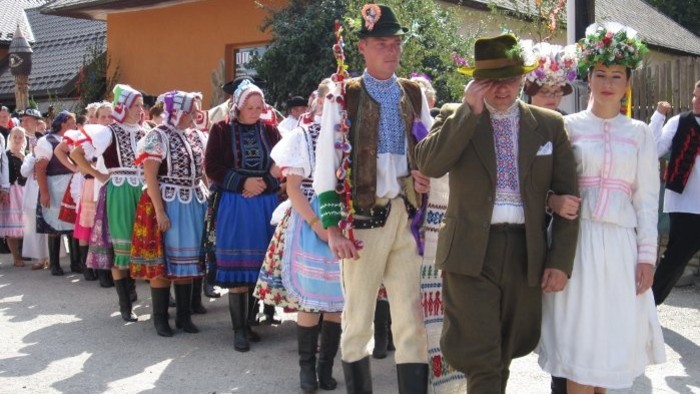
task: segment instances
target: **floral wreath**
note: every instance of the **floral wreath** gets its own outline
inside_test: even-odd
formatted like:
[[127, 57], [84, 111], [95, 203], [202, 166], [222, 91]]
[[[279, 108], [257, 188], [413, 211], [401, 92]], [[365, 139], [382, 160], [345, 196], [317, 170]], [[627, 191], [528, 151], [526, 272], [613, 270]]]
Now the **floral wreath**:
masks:
[[362, 7], [361, 12], [362, 17], [364, 20], [366, 29], [369, 31], [372, 31], [375, 25], [381, 17], [382, 12], [380, 7], [376, 4], [366, 4]]
[[548, 85], [562, 87], [573, 82], [577, 77], [577, 72], [578, 60], [575, 46], [571, 45], [564, 47], [543, 42], [534, 45], [533, 50], [539, 67], [526, 75], [526, 80], [537, 85], [542, 86]]
[[618, 65], [634, 70], [642, 67], [643, 56], [649, 51], [644, 43], [638, 38], [635, 30], [614, 22], [609, 22], [602, 25], [594, 24], [586, 28], [586, 36], [577, 43], [579, 61], [578, 65], [579, 73], [583, 75], [587, 74], [590, 68], [599, 64], [607, 66]]

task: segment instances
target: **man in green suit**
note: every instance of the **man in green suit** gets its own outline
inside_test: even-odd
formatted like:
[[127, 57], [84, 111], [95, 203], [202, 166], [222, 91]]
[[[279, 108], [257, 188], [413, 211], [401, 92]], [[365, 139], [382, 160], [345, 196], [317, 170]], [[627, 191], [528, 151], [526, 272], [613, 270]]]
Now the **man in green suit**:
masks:
[[526, 104], [518, 100], [524, 74], [534, 69], [536, 64], [528, 64], [526, 51], [512, 34], [497, 37], [480, 39], [475, 42], [475, 67], [462, 67], [459, 71], [475, 78], [466, 88], [463, 103], [443, 106], [429, 136], [417, 145], [417, 163], [422, 173], [431, 177], [440, 177], [450, 172], [450, 190], [449, 203], [439, 236], [436, 264], [443, 274], [445, 318], [440, 346], [448, 363], [466, 375], [469, 394], [505, 393], [511, 359], [528, 354], [537, 346], [540, 333], [542, 292], [554, 292], [563, 290], [572, 270], [579, 222], [554, 216], [548, 243], [546, 224], [546, 200], [550, 193], [578, 195], [575, 160], [560, 114]]

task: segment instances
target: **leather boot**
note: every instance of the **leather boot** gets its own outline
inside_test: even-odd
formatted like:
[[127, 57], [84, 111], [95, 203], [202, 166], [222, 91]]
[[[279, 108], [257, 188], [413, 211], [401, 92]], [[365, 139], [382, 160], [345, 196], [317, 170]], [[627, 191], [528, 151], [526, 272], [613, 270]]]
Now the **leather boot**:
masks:
[[170, 291], [169, 288], [155, 288], [151, 287], [152, 304], [153, 312], [152, 314], [153, 318], [154, 326], [159, 336], [167, 337], [171, 337], [175, 334], [168, 322], [168, 316], [167, 312], [168, 308], [168, 300]]
[[191, 319], [191, 308], [190, 310], [192, 299], [192, 284], [176, 284], [174, 286], [175, 290], [176, 306], [176, 321], [175, 319], [176, 328], [180, 328], [189, 333], [198, 333], [199, 329], [194, 325]]
[[389, 326], [389, 301], [383, 301], [377, 300], [374, 318], [374, 348], [372, 354], [373, 357], [377, 359], [383, 359], [387, 357]]
[[119, 301], [120, 311], [122, 319], [128, 322], [134, 322], [138, 320], [137, 315], [133, 312], [132, 308], [132, 304], [129, 295], [128, 288], [126, 279], [120, 279], [118, 280], [114, 280], [114, 284], [118, 295]]
[[125, 278], [127, 282], [127, 287], [129, 295], [130, 300], [132, 303], [137, 301], [137, 295], [136, 290], [135, 279], [134, 279], [129, 276]]
[[206, 314], [207, 310], [202, 303], [202, 298], [203, 278], [194, 278], [193, 281], [192, 286], [191, 309], [192, 313], [197, 314]]
[[68, 236], [69, 242], [69, 248], [70, 268], [71, 272], [76, 273], [82, 273], [83, 271], [80, 262], [80, 254], [79, 250], [80, 246], [78, 240], [72, 236]]
[[234, 350], [241, 352], [246, 352], [250, 350], [247, 332], [248, 313], [249, 309], [248, 300], [248, 293], [233, 293], [229, 292], [229, 310], [234, 331]]
[[80, 264], [84, 277], [85, 281], [96, 281], [97, 277], [94, 270], [87, 268], [86, 264], [88, 249], [89, 251], [89, 246], [85, 245], [86, 246], [79, 246], [79, 250]]
[[370, 365], [370, 360], [369, 356], [355, 362], [348, 362], [342, 361], [347, 393], [350, 394], [372, 394], [372, 383]]
[[334, 363], [334, 359], [338, 351], [341, 333], [341, 327], [340, 323], [327, 321], [323, 321], [321, 331], [321, 340], [318, 359], [317, 371], [320, 388], [324, 390], [334, 390], [337, 386], [337, 382], [332, 376], [332, 372]]
[[268, 325], [279, 325], [283, 322], [277, 317], [276, 316], [276, 309], [274, 305], [264, 304], [263, 307], [263, 313], [265, 317], [265, 323]]
[[318, 387], [316, 372], [316, 350], [319, 330], [317, 326], [308, 327], [297, 326], [298, 350], [300, 371], [299, 375], [300, 379], [300, 387], [304, 393], [312, 393], [316, 391]]
[[114, 282], [112, 278], [111, 271], [112, 270], [106, 269], [108, 270], [102, 269], [97, 269], [97, 275], [99, 282], [100, 287], [105, 288], [113, 287], [114, 286]]
[[248, 320], [249, 326], [256, 326], [260, 325], [260, 321], [258, 320], [259, 304], [258, 299], [253, 296], [253, 289], [248, 289]]
[[221, 294], [217, 291], [211, 283], [214, 283], [211, 281], [207, 278], [206, 277], [203, 281], [203, 290], [205, 295], [210, 298], [220, 298]]
[[428, 364], [420, 363], [406, 363], [402, 364], [397, 364], [397, 373], [399, 394], [427, 394], [428, 376]]
[[64, 272], [60, 266], [60, 262], [59, 258], [60, 254], [60, 248], [61, 236], [48, 236], [48, 244], [49, 264], [51, 271], [51, 275], [58, 276], [64, 275]]

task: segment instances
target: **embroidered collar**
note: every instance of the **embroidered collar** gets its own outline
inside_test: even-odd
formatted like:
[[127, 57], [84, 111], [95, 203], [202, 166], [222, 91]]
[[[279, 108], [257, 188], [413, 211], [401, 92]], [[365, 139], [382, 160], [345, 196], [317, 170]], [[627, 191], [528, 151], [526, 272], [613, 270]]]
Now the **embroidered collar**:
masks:
[[365, 68], [363, 74], [363, 78], [368, 90], [371, 92], [375, 92], [384, 91], [388, 90], [395, 86], [397, 82], [397, 76], [394, 74], [389, 78], [385, 80], [381, 80], [374, 77], [369, 74]]
[[491, 118], [514, 118], [519, 116], [519, 101], [517, 98], [512, 105], [506, 109], [502, 111], [497, 109], [490, 105], [484, 100], [484, 104], [487, 110], [489, 111]]

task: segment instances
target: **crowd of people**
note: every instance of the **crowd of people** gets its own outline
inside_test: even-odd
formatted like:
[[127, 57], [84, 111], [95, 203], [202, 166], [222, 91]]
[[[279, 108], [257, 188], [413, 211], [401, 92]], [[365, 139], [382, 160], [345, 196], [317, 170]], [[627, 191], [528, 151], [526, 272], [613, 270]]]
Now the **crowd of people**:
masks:
[[[80, 116], [64, 110], [47, 120], [37, 109], [26, 109], [14, 120], [6, 107], [0, 109], [2, 156], [0, 227], [16, 268], [34, 258], [32, 269], [49, 269], [52, 275], [64, 275], [59, 259], [68, 251], [71, 271], [115, 289], [122, 320], [138, 321], [131, 304], [137, 299], [134, 280], [146, 280], [150, 285], [154, 327], [158, 336], [173, 337], [167, 307], [176, 306], [175, 327], [189, 333], [199, 332], [191, 314], [206, 313], [201, 296], [218, 297], [227, 288], [235, 351], [246, 352], [262, 338], [252, 329], [261, 299], [264, 319], [276, 323], [275, 307], [297, 312], [300, 388], [305, 392], [336, 389], [333, 364], [339, 349], [347, 393], [372, 393], [371, 356], [382, 358], [394, 348], [399, 393], [454, 392], [505, 393], [511, 360], [536, 351], [542, 368], [552, 375], [552, 393], [604, 393], [607, 388], [628, 388], [649, 364], [664, 362], [664, 342], [655, 307], [664, 300], [690, 258], [700, 249], [695, 234], [700, 171], [694, 170], [700, 129], [700, 81], [695, 85], [693, 110], [664, 121], [671, 105], [661, 102], [650, 126], [620, 114], [620, 102], [629, 90], [631, 73], [641, 66], [645, 48], [633, 30], [616, 24], [592, 25], [577, 46], [531, 45], [510, 34], [476, 40], [473, 64], [463, 64], [458, 71], [471, 77], [462, 101], [434, 109], [436, 94], [428, 76], [396, 77], [406, 30], [388, 6], [367, 3], [362, 9], [358, 48], [366, 67], [360, 77], [323, 79], [308, 100], [296, 95], [287, 102], [288, 117], [284, 120], [265, 100], [264, 81], [243, 76], [221, 87], [232, 97], [206, 114], [212, 125], [201, 125], [202, 95], [176, 90], [162, 94], [148, 112], [141, 91], [120, 83], [113, 89], [113, 101], [90, 104]], [[659, 183], [658, 157], [671, 152], [666, 179], [665, 211], [671, 213], [671, 237], [656, 274]], [[558, 108], [576, 78], [587, 78], [591, 95], [587, 109], [569, 116]], [[367, 349], [374, 333], [375, 350]]]

